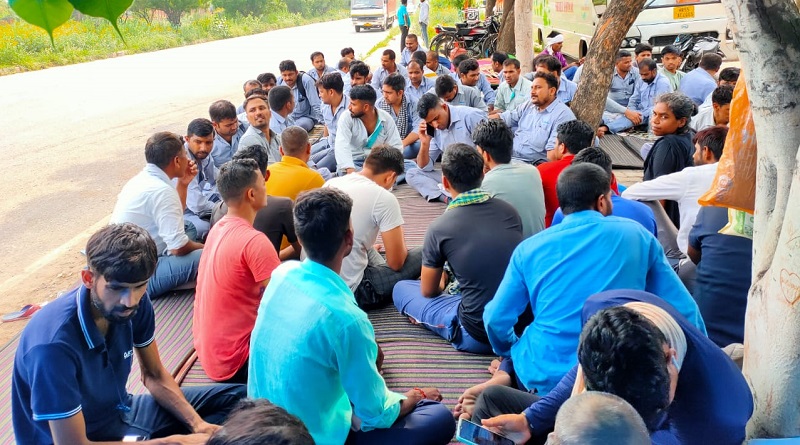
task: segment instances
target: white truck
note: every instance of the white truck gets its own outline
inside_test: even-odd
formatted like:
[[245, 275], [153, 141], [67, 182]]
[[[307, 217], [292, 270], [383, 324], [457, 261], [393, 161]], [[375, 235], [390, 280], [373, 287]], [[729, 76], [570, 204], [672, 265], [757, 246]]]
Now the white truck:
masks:
[[397, 5], [396, 0], [351, 0], [351, 19], [356, 32], [360, 32], [363, 29], [373, 29], [378, 28], [382, 30], [387, 30], [395, 22], [397, 11]]

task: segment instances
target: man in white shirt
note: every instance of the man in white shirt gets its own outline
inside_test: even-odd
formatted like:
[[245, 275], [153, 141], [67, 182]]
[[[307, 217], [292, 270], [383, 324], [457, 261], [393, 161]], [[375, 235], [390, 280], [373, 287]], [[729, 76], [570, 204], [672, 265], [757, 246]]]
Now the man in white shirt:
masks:
[[[409, 251], [405, 244], [402, 226], [404, 222], [397, 198], [389, 191], [395, 183], [397, 176], [404, 172], [404, 160], [401, 152], [394, 147], [386, 145], [376, 145], [364, 161], [363, 169], [359, 172], [332, 179], [326, 183], [324, 187], [332, 187], [347, 193], [353, 201], [351, 217], [354, 237], [352, 251], [343, 261], [340, 275], [355, 294], [358, 305], [365, 309], [384, 305], [391, 302], [392, 289], [399, 280], [419, 279], [421, 267], [421, 248], [416, 248]], [[377, 252], [381, 246], [374, 245], [380, 232], [385, 250], [385, 259]]]
[[704, 130], [704, 129], [718, 125], [728, 125], [730, 120], [730, 105], [733, 95], [733, 87], [729, 85], [721, 85], [715, 89], [711, 95], [712, 103], [712, 107], [703, 108], [691, 119], [690, 126], [697, 132]]
[[[187, 197], [188, 186], [197, 174], [197, 165], [189, 160], [180, 137], [170, 132], [160, 132], [149, 138], [145, 147], [146, 167], [125, 185], [119, 195], [109, 223], [120, 223], [129, 222], [144, 228], [155, 241], [159, 255], [155, 273], [148, 281], [147, 292], [152, 299], [180, 286], [195, 282], [203, 244], [190, 240], [185, 231], [183, 213]], [[177, 178], [177, 184], [173, 185], [173, 179]]]
[[378, 145], [385, 144], [395, 148], [400, 152], [402, 157], [403, 144], [393, 118], [386, 112], [375, 107], [377, 96], [375, 91], [372, 87], [365, 85], [358, 85], [351, 87], [350, 96], [349, 113], [343, 113], [338, 122], [334, 148], [338, 172], [348, 174], [360, 169], [372, 148]]
[[420, 3], [418, 7], [418, 21], [420, 26], [422, 39], [423, 39], [425, 47], [429, 47], [428, 26], [430, 4], [425, 0], [420, 0]]
[[[685, 168], [681, 171], [632, 185], [621, 194], [623, 198], [644, 201], [654, 210], [660, 241], [670, 262], [679, 272], [684, 283], [692, 292], [693, 273], [687, 276], [682, 269], [686, 266], [693, 270], [692, 263], [686, 258], [689, 234], [700, 209], [698, 199], [710, 189], [715, 176], [718, 162], [722, 154], [728, 130], [726, 126], [715, 126], [699, 132], [695, 137], [694, 166]], [[680, 227], [676, 228], [658, 203], [661, 200], [673, 200], [678, 202], [680, 217]]]
[[521, 76], [521, 67], [518, 59], [512, 59], [508, 58], [503, 63], [503, 68], [502, 73], [505, 80], [498, 86], [494, 107], [500, 114], [504, 111], [513, 109], [527, 102], [530, 96], [532, 82], [526, 78]]

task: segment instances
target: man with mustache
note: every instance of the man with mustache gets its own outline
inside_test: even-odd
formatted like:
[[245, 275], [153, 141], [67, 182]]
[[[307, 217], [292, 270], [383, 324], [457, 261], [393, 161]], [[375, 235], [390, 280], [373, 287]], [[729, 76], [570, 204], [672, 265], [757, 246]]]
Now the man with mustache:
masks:
[[[158, 255], [156, 244], [147, 231], [131, 223], [104, 226], [90, 238], [86, 247], [87, 267], [80, 271], [81, 285], [52, 302], [37, 313], [22, 333], [14, 364], [12, 391], [12, 416], [16, 440], [19, 445], [54, 443], [61, 444], [119, 443], [141, 439], [143, 444], [161, 444], [196, 445], [205, 444], [211, 434], [217, 431], [230, 410], [246, 393], [244, 385], [221, 385], [181, 389], [161, 362], [156, 344], [154, 311], [146, 291], [149, 278], [155, 272]], [[148, 394], [132, 395], [127, 392], [126, 385], [132, 366], [135, 351]]]
[[215, 134], [212, 122], [202, 117], [191, 121], [188, 127], [184, 145], [188, 159], [194, 161], [197, 166], [198, 173], [189, 184], [187, 189], [186, 208], [184, 212], [184, 219], [192, 223], [197, 230], [198, 239], [205, 239], [210, 229], [210, 217], [215, 204], [221, 200], [216, 183], [218, 171], [211, 153], [214, 146]]

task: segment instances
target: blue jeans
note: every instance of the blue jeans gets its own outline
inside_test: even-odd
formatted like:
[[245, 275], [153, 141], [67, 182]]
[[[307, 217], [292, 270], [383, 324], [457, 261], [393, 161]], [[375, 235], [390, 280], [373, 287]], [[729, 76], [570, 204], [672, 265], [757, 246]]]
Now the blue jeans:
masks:
[[303, 116], [295, 118], [295, 125], [299, 126], [303, 128], [309, 132], [312, 130], [316, 123], [311, 117], [306, 116]]
[[187, 284], [196, 280], [200, 258], [203, 249], [199, 249], [183, 256], [177, 256], [167, 255], [159, 256], [155, 272], [148, 282], [148, 294], [151, 298], [156, 298], [177, 287]]
[[[610, 121], [605, 121], [606, 126], [608, 127], [610, 131], [614, 134], [633, 128], [634, 126], [633, 122], [623, 115], [619, 115], [617, 118]], [[647, 125], [649, 121], [649, 116], [642, 115], [642, 123], [639, 125]]]
[[565, 77], [570, 80], [573, 80], [576, 70], [577, 72], [578, 67], [576, 66], [572, 66], [572, 67], [566, 69], [564, 72]]
[[421, 142], [418, 140], [410, 145], [404, 146], [403, 150], [403, 154], [405, 159], [412, 159], [410, 160], [416, 159], [418, 153], [419, 153]]
[[323, 138], [312, 146], [310, 159], [315, 163], [318, 168], [326, 168], [331, 172], [336, 172], [336, 162], [334, 149], [329, 144], [327, 138]]
[[344, 445], [365, 445], [369, 444], [392, 445], [440, 445], [449, 443], [455, 432], [455, 422], [452, 414], [446, 406], [438, 402], [423, 400], [418, 402], [414, 410], [405, 416], [398, 418], [391, 427], [376, 429], [367, 432], [361, 431], [351, 431]]
[[[150, 394], [132, 396], [131, 410], [124, 415], [123, 421], [127, 426], [127, 430], [123, 435], [133, 435], [144, 436], [148, 438], [161, 438], [176, 434], [186, 434], [190, 432], [186, 426], [173, 415], [157, 403]], [[212, 424], [221, 425], [231, 410], [242, 398], [246, 397], [246, 385], [226, 384], [180, 388], [189, 403], [205, 421]], [[119, 437], [114, 440], [122, 439]]]
[[411, 280], [397, 282], [393, 291], [393, 300], [399, 312], [416, 320], [423, 326], [451, 343], [456, 350], [478, 354], [492, 354], [491, 345], [480, 342], [469, 335], [458, 318], [458, 309], [461, 302], [461, 294], [453, 295], [445, 294], [432, 298], [421, 296], [420, 281]]

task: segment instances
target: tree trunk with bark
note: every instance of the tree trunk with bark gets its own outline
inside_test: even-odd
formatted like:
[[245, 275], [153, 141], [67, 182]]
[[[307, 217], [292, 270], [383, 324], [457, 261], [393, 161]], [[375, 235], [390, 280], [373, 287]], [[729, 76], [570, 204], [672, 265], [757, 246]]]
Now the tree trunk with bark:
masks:
[[522, 73], [526, 73], [530, 72], [532, 68], [533, 52], [533, 38], [532, 34], [533, 26], [533, 0], [516, 0], [514, 5], [515, 21], [514, 25], [515, 39], [515, 54], [521, 65]]
[[617, 53], [625, 36], [642, 10], [645, 0], [616, 0], [608, 2], [608, 6], [600, 20], [590, 44], [582, 71], [580, 84], [570, 107], [577, 118], [586, 122], [595, 129], [600, 123], [611, 83]]
[[494, 14], [494, 10], [496, 5], [496, 0], [487, 0], [486, 5], [485, 11], [485, 15], [487, 18]]
[[740, 47], [739, 53], [755, 122], [758, 152], [753, 249], [753, 284], [750, 290], [745, 325], [745, 346], [743, 371], [753, 391], [755, 410], [747, 429], [749, 438], [793, 437], [800, 435], [800, 379], [797, 374], [800, 364], [800, 235], [800, 109], [800, 74], [797, 69], [800, 59], [800, 9], [793, 0], [724, 0], [731, 28]]
[[498, 34], [497, 50], [510, 54], [515, 54], [515, 21], [514, 8], [515, 0], [504, 0], [503, 5], [503, 14], [501, 22], [501, 27]]

